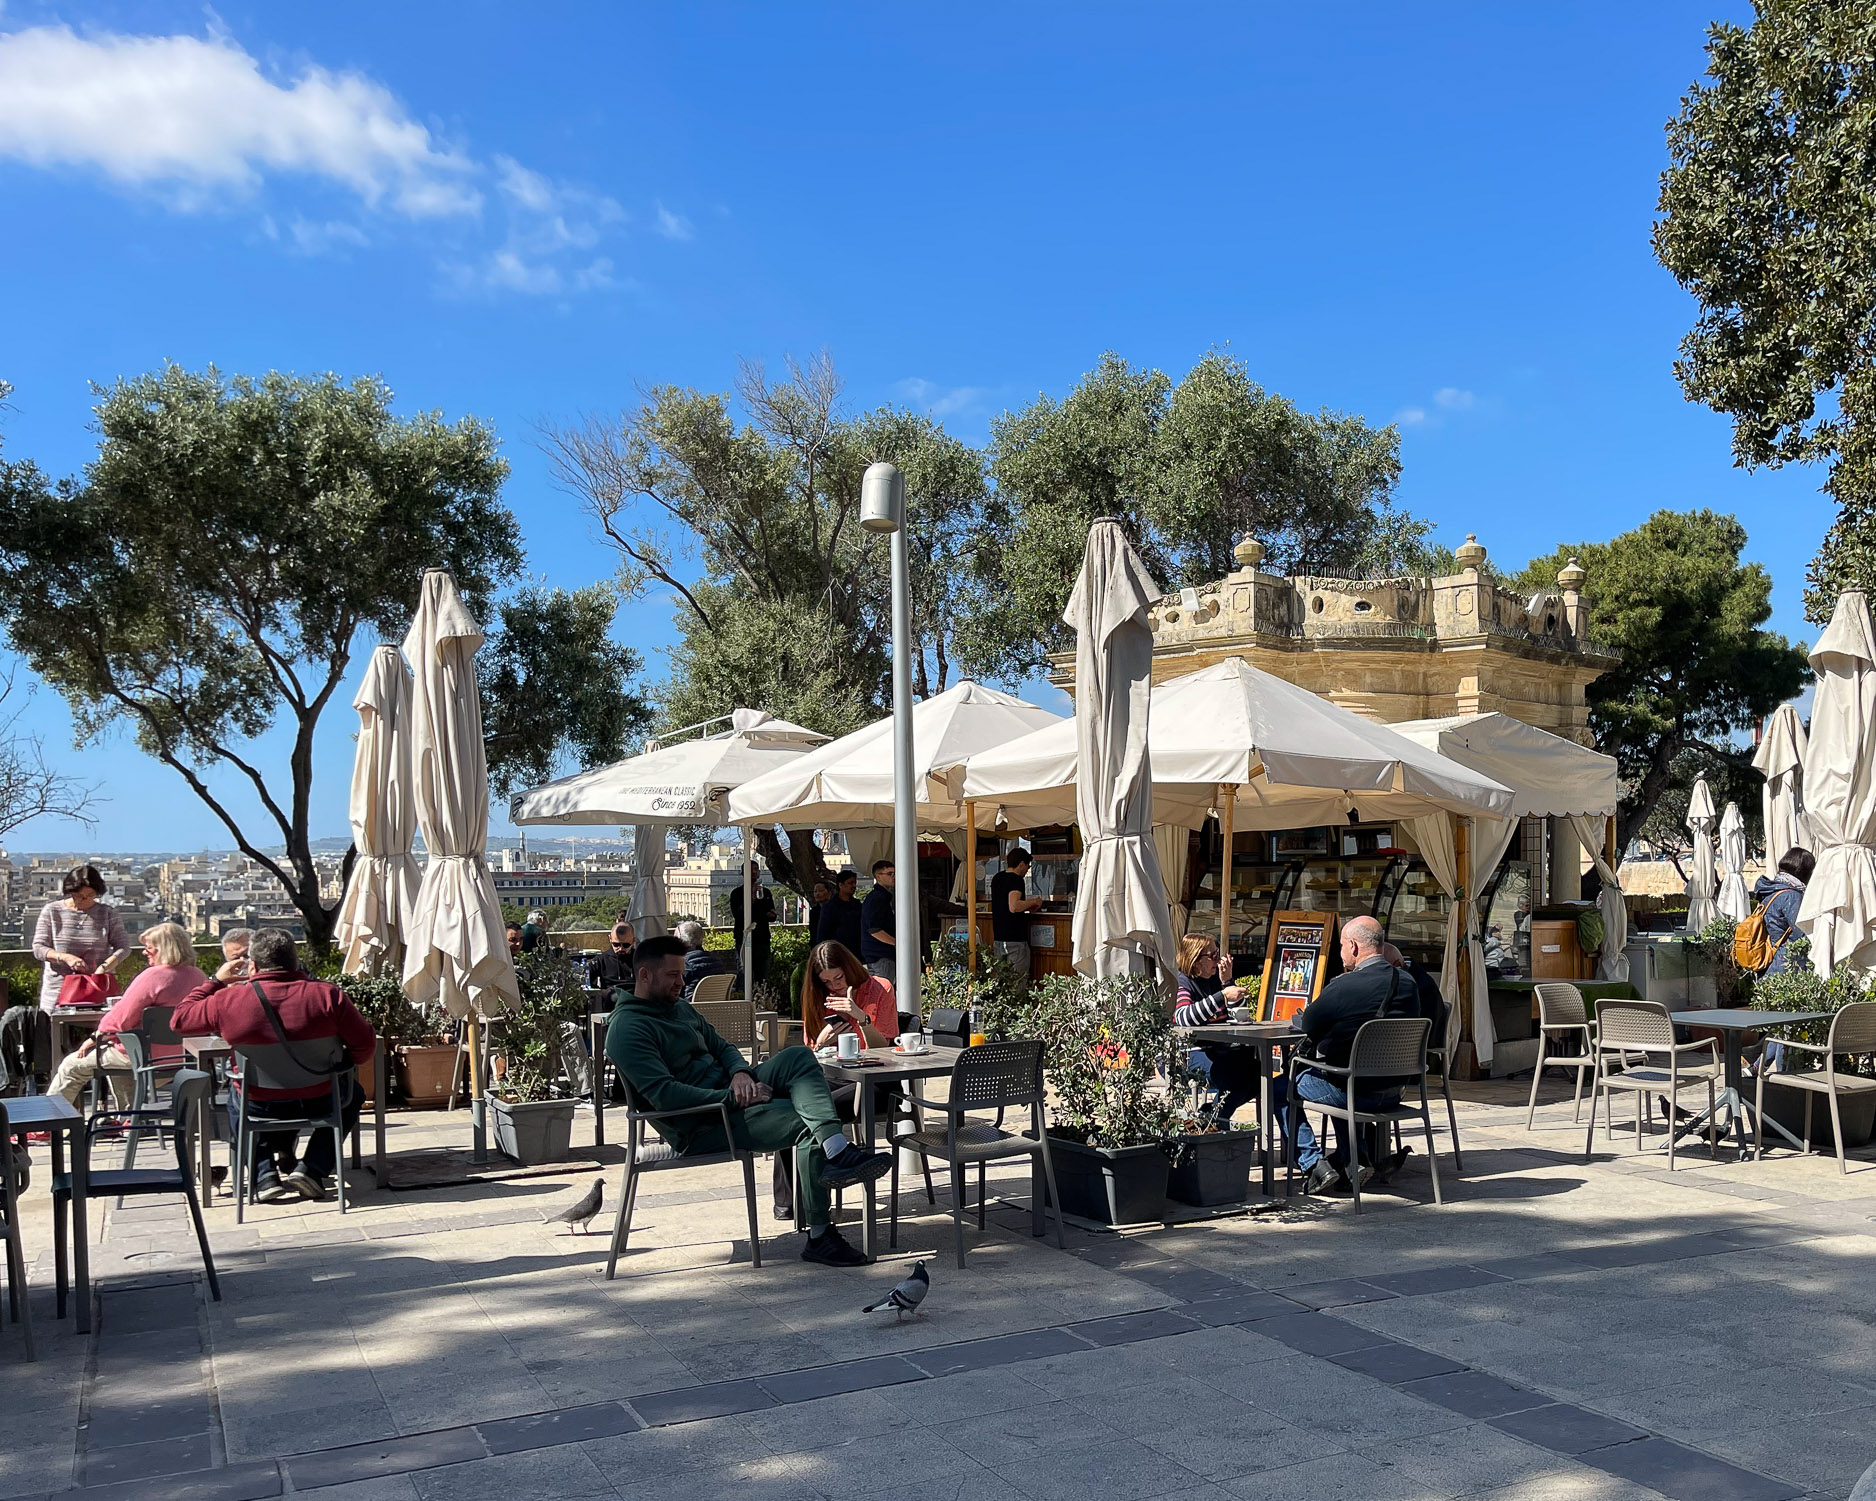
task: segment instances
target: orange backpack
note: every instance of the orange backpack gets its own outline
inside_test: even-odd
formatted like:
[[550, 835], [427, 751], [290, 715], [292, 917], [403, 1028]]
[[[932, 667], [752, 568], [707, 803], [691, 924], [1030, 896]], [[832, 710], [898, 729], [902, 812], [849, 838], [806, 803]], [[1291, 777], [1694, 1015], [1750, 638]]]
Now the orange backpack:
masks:
[[1755, 974], [1763, 973], [1773, 960], [1792, 930], [1788, 928], [1785, 935], [1775, 942], [1770, 938], [1766, 925], [1765, 916], [1771, 897], [1737, 925], [1733, 945], [1734, 963], [1743, 971]]

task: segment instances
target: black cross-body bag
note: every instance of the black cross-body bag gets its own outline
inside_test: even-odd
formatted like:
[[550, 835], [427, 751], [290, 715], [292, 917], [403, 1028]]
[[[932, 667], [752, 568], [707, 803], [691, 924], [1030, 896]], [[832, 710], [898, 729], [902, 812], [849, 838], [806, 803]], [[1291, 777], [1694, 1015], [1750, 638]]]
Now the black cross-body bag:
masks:
[[261, 1005], [278, 1041], [292, 1061], [305, 1072], [324, 1078], [333, 1078], [354, 1068], [348, 1053], [335, 1064], [317, 1066], [307, 1063], [295, 1049], [285, 1030], [279, 1014], [266, 995], [257, 979], [250, 979], [249, 983]]

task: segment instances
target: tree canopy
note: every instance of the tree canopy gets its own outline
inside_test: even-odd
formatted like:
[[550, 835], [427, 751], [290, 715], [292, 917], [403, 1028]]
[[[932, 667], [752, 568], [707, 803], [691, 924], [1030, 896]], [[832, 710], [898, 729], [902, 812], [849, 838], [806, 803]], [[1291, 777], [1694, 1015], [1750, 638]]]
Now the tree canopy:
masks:
[[1155, 577], [1168, 588], [1218, 579], [1235, 568], [1230, 549], [1246, 533], [1265, 545], [1271, 571], [1372, 576], [1417, 570], [1426, 564], [1429, 527], [1396, 509], [1393, 498], [1400, 471], [1398, 432], [1333, 410], [1310, 414], [1252, 381], [1241, 361], [1211, 352], [1176, 383], [1162, 371], [1136, 368], [1111, 351], [1061, 401], [1045, 395], [994, 422], [988, 462], [996, 487], [971, 556], [981, 584], [967, 605], [962, 636], [967, 667], [978, 675], [1012, 681], [1042, 669], [1048, 653], [1068, 645], [1060, 616], [1078, 570], [1088, 526], [1097, 516], [1119, 517]]
[[[486, 620], [494, 591], [518, 572], [522, 557], [516, 520], [498, 498], [507, 470], [491, 427], [470, 417], [450, 424], [434, 412], [399, 418], [381, 381], [275, 375], [234, 378], [172, 366], [98, 391], [98, 456], [82, 475], [54, 483], [31, 462], [0, 463], [0, 613], [13, 646], [70, 704], [82, 744], [126, 724], [144, 750], [173, 768], [227, 829], [240, 850], [277, 876], [317, 945], [328, 941], [337, 909], [322, 904], [308, 830], [316, 725], [342, 686], [360, 639], [400, 637], [428, 567], [448, 567], [473, 610]], [[500, 747], [493, 773], [538, 762], [542, 743], [557, 744], [571, 720], [564, 711], [521, 725]], [[250, 831], [209, 781], [217, 768], [245, 782], [264, 811], [266, 833]], [[251, 742], [284, 718], [292, 731], [284, 779], [253, 756]], [[487, 649], [496, 672], [541, 660], [542, 643], [513, 640]], [[562, 628], [569, 612], [551, 606], [534, 619], [522, 611], [504, 624]], [[572, 738], [584, 748], [608, 738], [596, 728]], [[616, 725], [621, 711], [613, 704], [597, 721]], [[588, 641], [596, 606], [584, 605]]]
[[1574, 557], [1588, 570], [1584, 594], [1591, 639], [1620, 653], [1620, 664], [1588, 687], [1590, 722], [1599, 749], [1616, 757], [1624, 788], [1617, 829], [1623, 845], [1643, 827], [1665, 795], [1709, 767], [1731, 779], [1747, 752], [1728, 742], [1732, 733], [1743, 731], [1800, 692], [1810, 676], [1804, 649], [1763, 628], [1770, 615], [1770, 577], [1760, 564], [1740, 562], [1747, 532], [1734, 517], [1704, 511], [1655, 513], [1641, 526], [1606, 543], [1573, 543], [1530, 563], [1519, 579], [1520, 588], [1552, 587], [1559, 570]]
[[1734, 459], [1747, 467], [1818, 461], [1829, 465], [1826, 487], [1839, 511], [1810, 570], [1806, 613], [1821, 624], [1842, 588], [1876, 588], [1876, 201], [1869, 192], [1876, 130], [1876, 7], [1825, 0], [1759, 0], [1750, 27], [1718, 22], [1709, 29], [1707, 78], [1691, 87], [1667, 130], [1670, 165], [1662, 177], [1654, 244], [1660, 260], [1699, 301], [1699, 320], [1683, 340], [1674, 371], [1688, 397], [1732, 417]]

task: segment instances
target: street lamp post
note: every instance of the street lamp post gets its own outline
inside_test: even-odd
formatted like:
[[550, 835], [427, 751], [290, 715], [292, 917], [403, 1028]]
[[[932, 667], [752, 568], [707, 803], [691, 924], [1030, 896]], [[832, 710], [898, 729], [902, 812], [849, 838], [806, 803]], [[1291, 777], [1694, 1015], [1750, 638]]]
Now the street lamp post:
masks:
[[870, 465], [863, 478], [860, 520], [864, 530], [890, 534], [894, 774], [895, 951], [897, 1006], [902, 1015], [920, 1013], [919, 897], [913, 752], [911, 661], [914, 649], [911, 627], [903, 474], [895, 465], [881, 460]]

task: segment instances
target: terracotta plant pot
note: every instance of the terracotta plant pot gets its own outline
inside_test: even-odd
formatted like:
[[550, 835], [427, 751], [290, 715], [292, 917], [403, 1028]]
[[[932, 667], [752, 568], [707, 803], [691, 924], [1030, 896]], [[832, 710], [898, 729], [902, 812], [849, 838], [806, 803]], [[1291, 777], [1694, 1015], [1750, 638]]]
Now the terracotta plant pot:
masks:
[[410, 1108], [443, 1108], [448, 1102], [452, 1079], [455, 1072], [458, 1050], [454, 1044], [402, 1045], [398, 1050], [398, 1072], [401, 1087]]

